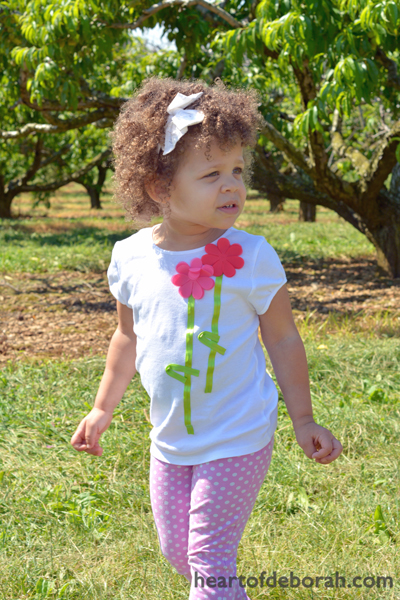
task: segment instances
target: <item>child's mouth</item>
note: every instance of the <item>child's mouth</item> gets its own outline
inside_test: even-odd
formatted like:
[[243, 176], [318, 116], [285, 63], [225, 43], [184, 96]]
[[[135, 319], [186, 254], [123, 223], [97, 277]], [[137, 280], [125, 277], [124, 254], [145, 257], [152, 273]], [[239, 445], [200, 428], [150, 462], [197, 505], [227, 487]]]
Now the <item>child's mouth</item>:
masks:
[[218, 210], [220, 210], [226, 213], [230, 214], [234, 214], [238, 211], [238, 207], [236, 204], [232, 203], [233, 204], [228, 204], [218, 208]]

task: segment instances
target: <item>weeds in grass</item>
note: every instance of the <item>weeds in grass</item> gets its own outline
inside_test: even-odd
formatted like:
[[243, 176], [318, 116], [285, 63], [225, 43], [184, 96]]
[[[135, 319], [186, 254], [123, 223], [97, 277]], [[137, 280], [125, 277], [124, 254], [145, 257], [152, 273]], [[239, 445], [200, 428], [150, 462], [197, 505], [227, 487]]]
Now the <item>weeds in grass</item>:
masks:
[[[111, 425], [100, 441], [105, 450], [102, 458], [76, 453], [68, 443], [73, 432], [92, 404], [105, 361], [95, 358], [68, 363], [10, 364], [1, 372], [0, 563], [1, 573], [0, 598], [121, 599], [129, 598], [164, 599], [188, 598], [188, 585], [160, 553], [148, 492], [150, 426], [145, 413], [150, 402], [136, 375], [116, 411]], [[339, 336], [314, 337], [312, 333], [306, 341], [316, 422], [331, 429], [345, 447], [342, 456], [329, 467], [310, 462], [298, 445], [283, 400], [279, 400], [279, 415], [272, 463], [240, 545], [238, 573], [257, 577], [262, 570], [288, 577], [290, 570], [301, 577], [327, 576], [337, 571], [344, 576], [391, 575], [395, 578], [400, 569], [399, 544], [399, 467], [397, 459], [400, 449], [400, 351], [394, 338], [378, 339], [372, 347], [367, 339], [344, 340]], [[270, 598], [364, 598], [357, 589], [317, 590], [268, 589]], [[385, 591], [385, 599], [398, 597], [398, 585]], [[264, 597], [263, 589], [246, 590], [253, 599]], [[367, 597], [379, 597], [378, 590], [370, 589]]]

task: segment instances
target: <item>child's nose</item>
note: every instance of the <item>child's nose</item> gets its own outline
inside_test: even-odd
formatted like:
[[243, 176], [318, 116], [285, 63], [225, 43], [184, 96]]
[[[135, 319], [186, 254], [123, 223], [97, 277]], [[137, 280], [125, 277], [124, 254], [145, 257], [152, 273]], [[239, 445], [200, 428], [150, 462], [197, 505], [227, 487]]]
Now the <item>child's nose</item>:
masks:
[[232, 175], [228, 175], [222, 184], [221, 189], [224, 191], [235, 191], [238, 189], [240, 182]]

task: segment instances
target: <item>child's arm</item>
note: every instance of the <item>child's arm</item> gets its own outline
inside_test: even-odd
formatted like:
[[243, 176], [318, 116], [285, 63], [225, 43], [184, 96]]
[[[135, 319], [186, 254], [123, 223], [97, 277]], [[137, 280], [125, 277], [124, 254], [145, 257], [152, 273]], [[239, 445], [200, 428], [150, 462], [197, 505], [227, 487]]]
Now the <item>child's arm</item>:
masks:
[[119, 403], [129, 383], [136, 372], [135, 364], [136, 356], [136, 336], [133, 330], [133, 313], [131, 309], [117, 301], [117, 307], [119, 322], [116, 330], [112, 337], [108, 351], [105, 370], [97, 393], [93, 409], [81, 422], [71, 439], [72, 446], [79, 451], [84, 451], [100, 457], [103, 451], [98, 442], [100, 436], [108, 427], [112, 420], [114, 410]]
[[292, 420], [297, 440], [307, 456], [323, 464], [328, 464], [337, 458], [343, 450], [342, 446], [329, 430], [315, 423], [313, 414], [310, 391], [307, 361], [304, 346], [293, 319], [288, 292], [285, 284], [275, 295], [266, 313], [259, 316], [262, 340], [269, 355], [278, 383], [280, 387], [290, 416]]

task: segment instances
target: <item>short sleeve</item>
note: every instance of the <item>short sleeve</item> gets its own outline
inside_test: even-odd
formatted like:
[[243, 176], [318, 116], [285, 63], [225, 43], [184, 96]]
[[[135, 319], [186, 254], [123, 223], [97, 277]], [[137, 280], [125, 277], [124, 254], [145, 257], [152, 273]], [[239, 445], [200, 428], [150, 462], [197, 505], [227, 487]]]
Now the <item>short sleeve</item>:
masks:
[[118, 257], [118, 242], [116, 242], [113, 249], [110, 264], [108, 268], [107, 273], [109, 288], [113, 296], [121, 303], [125, 305], [128, 305], [127, 291], [126, 286], [123, 285], [123, 281], [120, 274], [120, 267]]
[[273, 298], [278, 291], [287, 281], [284, 269], [276, 252], [272, 246], [263, 238], [255, 258], [252, 274], [252, 287], [248, 299], [255, 309], [258, 315], [264, 314], [268, 309]]

